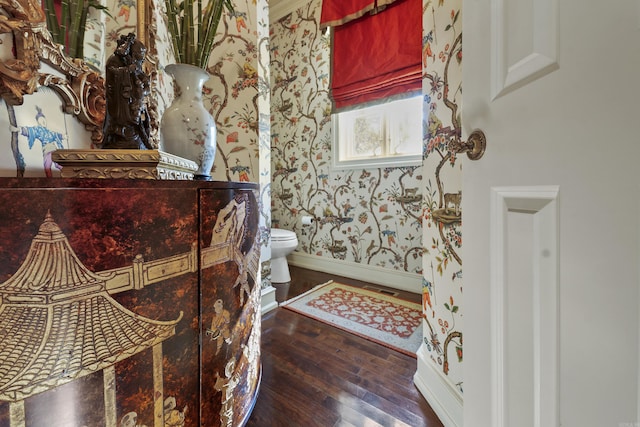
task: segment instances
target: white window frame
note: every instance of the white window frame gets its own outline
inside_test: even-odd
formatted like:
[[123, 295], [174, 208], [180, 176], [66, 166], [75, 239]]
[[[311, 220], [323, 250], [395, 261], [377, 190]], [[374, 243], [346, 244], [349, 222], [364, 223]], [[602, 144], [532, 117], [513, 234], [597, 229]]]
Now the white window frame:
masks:
[[[422, 138], [420, 136], [419, 153], [409, 154], [370, 156], [355, 158], [349, 158], [347, 153], [349, 140], [343, 140], [346, 138], [340, 136], [340, 115], [345, 113], [335, 113], [331, 115], [332, 129], [332, 169], [340, 170], [349, 169], [360, 169], [411, 166], [418, 166], [422, 164], [423, 156], [423, 143]], [[418, 122], [414, 125], [420, 128], [419, 134], [422, 135], [422, 112], [420, 111]], [[388, 133], [389, 126], [383, 125], [383, 131], [387, 139], [391, 138]], [[359, 110], [366, 113], [367, 109], [379, 107], [379, 104], [371, 107], [365, 107]], [[420, 98], [420, 105], [422, 108], [422, 98], [419, 94], [415, 96]], [[412, 97], [394, 102], [400, 102], [414, 98]], [[390, 119], [385, 115], [384, 119], [385, 123]], [[387, 145], [392, 145], [390, 140]]]

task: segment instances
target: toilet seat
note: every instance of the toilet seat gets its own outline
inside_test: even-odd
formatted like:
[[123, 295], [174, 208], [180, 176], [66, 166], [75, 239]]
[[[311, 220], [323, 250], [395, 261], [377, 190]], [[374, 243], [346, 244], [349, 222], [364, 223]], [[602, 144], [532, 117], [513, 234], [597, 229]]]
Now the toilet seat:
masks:
[[275, 228], [271, 228], [271, 240], [273, 241], [284, 242], [296, 240], [297, 238], [296, 234], [293, 231]]

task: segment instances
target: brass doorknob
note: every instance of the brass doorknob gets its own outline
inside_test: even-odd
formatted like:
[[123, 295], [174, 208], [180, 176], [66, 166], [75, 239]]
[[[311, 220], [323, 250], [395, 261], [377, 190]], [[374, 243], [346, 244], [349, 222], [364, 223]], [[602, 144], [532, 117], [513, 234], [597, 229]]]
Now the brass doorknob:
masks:
[[462, 153], [466, 153], [469, 159], [473, 160], [477, 160], [482, 157], [486, 149], [486, 137], [482, 130], [476, 129], [469, 136], [468, 140], [465, 142], [457, 140], [451, 141], [449, 144], [449, 149], [457, 154]]

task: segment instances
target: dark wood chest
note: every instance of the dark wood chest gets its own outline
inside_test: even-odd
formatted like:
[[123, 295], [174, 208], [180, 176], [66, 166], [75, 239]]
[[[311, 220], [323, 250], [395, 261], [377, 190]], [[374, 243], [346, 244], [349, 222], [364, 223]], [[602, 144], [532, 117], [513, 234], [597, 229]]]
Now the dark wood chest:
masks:
[[258, 225], [257, 186], [252, 184], [181, 181], [62, 179], [0, 179], [0, 426], [104, 426], [109, 427], [148, 426], [237, 426], [245, 423], [257, 394], [260, 372], [260, 285], [258, 276], [259, 248], [255, 238]]

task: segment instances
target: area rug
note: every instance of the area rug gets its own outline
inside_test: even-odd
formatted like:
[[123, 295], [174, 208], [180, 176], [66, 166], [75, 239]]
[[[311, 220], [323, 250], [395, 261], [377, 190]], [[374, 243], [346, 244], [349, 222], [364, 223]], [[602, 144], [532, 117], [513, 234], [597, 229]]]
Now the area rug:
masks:
[[329, 281], [285, 302], [280, 306], [339, 328], [408, 355], [415, 357], [421, 342], [422, 332], [421, 324], [422, 314], [420, 304], [407, 301], [379, 292]]

